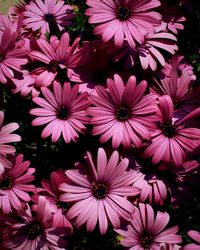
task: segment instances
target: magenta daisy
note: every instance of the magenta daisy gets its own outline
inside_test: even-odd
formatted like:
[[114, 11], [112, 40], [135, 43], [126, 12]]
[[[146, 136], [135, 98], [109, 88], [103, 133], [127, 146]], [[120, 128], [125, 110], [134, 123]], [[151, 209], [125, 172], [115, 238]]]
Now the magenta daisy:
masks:
[[34, 173], [35, 172], [35, 168], [29, 168], [30, 161], [23, 161], [23, 155], [21, 154], [16, 157], [16, 158], [11, 169], [5, 170], [5, 172], [4, 173], [0, 175], [0, 207], [3, 212], [3, 213], [7, 214], [11, 211], [13, 211], [13, 208], [17, 209], [21, 207], [23, 203], [28, 202], [30, 201], [30, 197], [28, 193], [29, 192], [33, 192], [35, 187], [35, 186], [30, 183], [34, 180], [33, 172]]
[[194, 243], [188, 244], [184, 246], [183, 250], [196, 250], [200, 248], [200, 232], [199, 232], [195, 230], [189, 230], [187, 233], [190, 238], [196, 242], [197, 243]]
[[144, 40], [144, 35], [148, 33], [155, 33], [155, 27], [160, 25], [161, 15], [152, 10], [160, 5], [160, 1], [156, 0], [142, 0], [144, 1], [136, 0], [135, 1], [129, 0], [114, 1], [112, 0], [87, 0], [86, 3], [90, 8], [86, 10], [86, 15], [90, 16], [89, 17], [89, 22], [92, 24], [97, 24], [94, 30], [94, 34], [101, 35], [104, 42], [114, 38], [114, 42], [117, 47], [121, 47], [124, 41], [127, 40], [130, 46], [130, 47], [134, 48], [137, 44], [142, 44]]
[[161, 161], [167, 164], [173, 164], [177, 167], [181, 167], [184, 160], [189, 152], [191, 152], [200, 145], [200, 129], [189, 126], [189, 122], [191, 123], [192, 118], [199, 115], [200, 109], [196, 109], [182, 119], [178, 121], [174, 121], [173, 117], [174, 111], [173, 106], [173, 102], [169, 96], [166, 95], [159, 98], [159, 105], [161, 114], [160, 122], [157, 123], [157, 127], [151, 131], [151, 136], [152, 136], [151, 140], [151, 144], [145, 149], [144, 154], [147, 157], [152, 157], [152, 163], [155, 164], [159, 163]]
[[30, 249], [37, 250], [35, 249], [56, 250], [65, 250], [68, 244], [62, 237], [66, 235], [66, 228], [56, 228], [52, 226], [53, 221], [53, 217], [51, 207], [49, 202], [42, 196], [40, 196], [38, 202], [36, 213], [36, 215], [34, 216], [28, 204], [26, 206], [26, 210], [20, 209], [17, 210], [14, 219], [13, 218], [9, 224], [9, 220], [5, 220], [2, 222], [8, 226], [4, 229], [3, 228], [4, 234], [4, 239], [3, 246], [7, 249], [21, 249], [26, 250]]
[[48, 124], [41, 133], [42, 138], [46, 138], [51, 135], [52, 142], [56, 142], [61, 137], [61, 132], [66, 143], [69, 143], [72, 139], [75, 143], [79, 137], [78, 133], [85, 133], [87, 128], [83, 125], [88, 123], [88, 118], [85, 109], [90, 105], [87, 99], [88, 93], [78, 94], [79, 88], [77, 84], [72, 87], [71, 88], [70, 83], [65, 83], [62, 89], [60, 82], [54, 81], [53, 88], [53, 94], [47, 87], [42, 87], [41, 91], [44, 97], [45, 98], [37, 97], [33, 98], [33, 101], [41, 107], [30, 110], [30, 114], [38, 117], [32, 121], [32, 126], [38, 126]]
[[176, 244], [165, 243], [161, 243], [160, 246], [160, 250], [181, 250], [182, 248], [182, 247]]
[[181, 236], [177, 235], [178, 226], [176, 226], [165, 229], [168, 223], [170, 218], [168, 212], [162, 212], [158, 211], [156, 216], [154, 216], [154, 212], [152, 208], [149, 204], [143, 204], [139, 203], [139, 208], [135, 207], [135, 212], [132, 216], [132, 219], [127, 227], [127, 230], [120, 229], [114, 230], [118, 233], [124, 237], [121, 241], [122, 246], [126, 247], [127, 249], [134, 250], [138, 249], [143, 250], [160, 250], [160, 244], [163, 242], [174, 244], [182, 242]]
[[69, 210], [67, 214], [69, 219], [74, 219], [76, 217], [75, 224], [78, 228], [86, 222], [87, 231], [91, 232], [94, 230], [98, 221], [101, 234], [106, 233], [108, 226], [108, 219], [116, 229], [120, 226], [120, 217], [127, 219], [131, 219], [130, 214], [134, 212], [134, 206], [127, 200], [127, 196], [131, 196], [133, 197], [139, 194], [140, 192], [138, 188], [131, 186], [133, 180], [134, 174], [132, 171], [126, 171], [129, 163], [128, 159], [125, 158], [119, 162], [119, 153], [115, 150], [107, 161], [105, 150], [101, 148], [98, 150], [97, 163], [95, 164], [89, 152], [87, 152], [87, 165], [90, 169], [84, 168], [79, 171], [77, 170], [67, 170], [66, 173], [71, 182], [60, 185], [60, 191], [66, 192], [59, 197], [63, 202], [76, 202]]
[[19, 71], [21, 70], [21, 66], [27, 63], [29, 61], [25, 58], [27, 52], [25, 48], [16, 47], [17, 32], [11, 32], [10, 28], [7, 27], [0, 35], [0, 82], [2, 83], [6, 83], [8, 79], [10, 79], [14, 78], [14, 71]]
[[66, 5], [64, 1], [60, 0], [59, 1], [55, 0], [44, 0], [44, 2], [41, 0], [33, 0], [29, 4], [25, 6], [26, 10], [24, 13], [25, 19], [24, 18], [24, 23], [29, 30], [29, 28], [35, 31], [41, 29], [41, 33], [50, 32], [50, 26], [49, 28], [50, 23], [55, 22], [60, 30], [64, 30], [64, 27], [69, 26], [73, 17], [73, 7], [69, 5]]
[[128, 80], [126, 87], [119, 75], [115, 75], [113, 80], [108, 78], [107, 82], [108, 90], [101, 86], [96, 87], [97, 96], [90, 96], [90, 100], [94, 106], [88, 109], [88, 114], [92, 116], [91, 120], [91, 124], [95, 125], [92, 131], [93, 136], [101, 134], [100, 142], [104, 143], [112, 137], [112, 144], [113, 148], [118, 148], [121, 143], [125, 147], [130, 147], [132, 143], [136, 147], [141, 147], [143, 140], [151, 139], [148, 129], [148, 127], [154, 126], [153, 122], [156, 118], [154, 115], [157, 110], [155, 99], [155, 96], [150, 94], [145, 95], [147, 85], [146, 81], [142, 81], [136, 87], [136, 78], [132, 75]]
[[42, 187], [37, 189], [37, 195], [32, 196], [32, 199], [37, 200], [38, 200], [39, 196], [42, 195], [50, 202], [51, 208], [53, 212], [53, 223], [52, 225], [56, 227], [65, 227], [69, 234], [72, 234], [73, 229], [71, 224], [67, 218], [66, 213], [67, 215], [68, 207], [69, 207], [68, 203], [63, 202], [60, 200], [60, 196], [62, 192], [59, 189], [60, 184], [65, 183], [67, 182], [67, 178], [65, 174], [64, 170], [60, 169], [55, 172], [52, 172], [50, 177], [50, 181], [44, 179], [41, 181]]

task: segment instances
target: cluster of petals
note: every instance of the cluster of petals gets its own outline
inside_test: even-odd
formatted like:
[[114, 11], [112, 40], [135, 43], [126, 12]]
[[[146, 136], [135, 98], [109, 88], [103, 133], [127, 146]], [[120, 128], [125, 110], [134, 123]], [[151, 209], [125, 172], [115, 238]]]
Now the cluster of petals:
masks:
[[86, 156], [87, 164], [86, 166], [82, 166], [78, 169], [70, 170], [66, 170], [66, 175], [70, 180], [72, 182], [61, 184], [59, 189], [64, 192], [60, 197], [61, 200], [65, 202], [76, 202], [69, 210], [67, 214], [69, 219], [75, 219], [74, 224], [78, 227], [86, 223], [87, 232], [90, 232], [94, 230], [98, 221], [100, 232], [102, 234], [106, 233], [108, 226], [108, 220], [110, 221], [114, 228], [119, 228], [120, 224], [120, 217], [129, 220], [134, 211], [134, 207], [131, 202], [127, 200], [127, 196], [135, 197], [140, 193], [139, 189], [131, 185], [133, 181], [134, 173], [133, 171], [127, 171], [129, 162], [127, 158], [120, 160], [118, 151], [114, 151], [108, 160], [104, 148], [99, 148], [97, 158], [96, 165], [91, 155], [88, 151]]
[[86, 133], [86, 128], [84, 124], [88, 124], [88, 118], [86, 113], [86, 109], [89, 105], [89, 101], [87, 99], [88, 93], [79, 94], [79, 87], [77, 84], [71, 87], [70, 83], [65, 82], [63, 88], [60, 83], [54, 80], [53, 87], [53, 92], [49, 89], [45, 87], [41, 87], [41, 91], [44, 97], [34, 97], [33, 101], [41, 107], [39, 108], [35, 108], [30, 110], [30, 114], [38, 117], [33, 120], [32, 123], [33, 126], [39, 126], [47, 124], [43, 130], [41, 136], [42, 138], [46, 138], [51, 135], [51, 138], [53, 143], [57, 142], [62, 133], [64, 139], [66, 143], [69, 143], [72, 139], [75, 143], [79, 137], [79, 133]]
[[124, 237], [121, 241], [121, 244], [128, 249], [134, 250], [138, 249], [160, 250], [160, 244], [163, 242], [174, 244], [181, 243], [182, 241], [181, 236], [177, 235], [178, 230], [178, 226], [174, 226], [169, 228], [165, 228], [169, 222], [170, 217], [167, 212], [162, 212], [158, 211], [155, 217], [153, 209], [149, 204], [144, 204], [140, 203], [138, 208], [136, 207], [133, 216], [132, 214], [132, 219], [129, 223], [126, 230], [120, 229], [114, 230], [118, 233]]
[[145, 34], [151, 33], [155, 33], [155, 27], [160, 25], [161, 15], [157, 12], [153, 10], [160, 5], [160, 1], [156, 0], [146, 0], [142, 1], [138, 0], [134, 1], [129, 0], [115, 1], [110, 0], [106, 1], [102, 0], [87, 0], [86, 3], [89, 7], [86, 11], [86, 15], [89, 16], [89, 22], [92, 24], [97, 24], [94, 30], [94, 34], [101, 35], [104, 42], [108, 41], [114, 38], [114, 42], [117, 47], [121, 47], [126, 39], [130, 46], [130, 47], [135, 48], [137, 44], [141, 44], [144, 42], [144, 38]]
[[122, 79], [119, 75], [114, 75], [114, 80], [110, 79], [107, 80], [107, 89], [101, 86], [97, 86], [96, 89], [97, 95], [90, 95], [89, 99], [94, 106], [87, 110], [88, 114], [92, 117], [90, 121], [94, 126], [92, 133], [94, 135], [101, 135], [100, 142], [104, 143], [112, 138], [112, 148], [118, 148], [121, 144], [125, 147], [130, 147], [132, 143], [136, 147], [141, 147], [143, 140], [151, 139], [148, 128], [152, 127], [156, 117], [157, 106], [156, 103], [155, 96], [150, 94], [145, 95], [147, 84], [145, 80], [136, 85], [136, 79], [133, 75], [129, 78], [127, 84], [125, 85]]
[[63, 30], [65, 26], [66, 27], [70, 25], [73, 17], [73, 15], [72, 11], [73, 7], [69, 5], [66, 5], [64, 1], [62, 0], [57, 1], [55, 0], [45, 0], [44, 2], [41, 0], [32, 0], [29, 4], [25, 6], [24, 16], [25, 16], [24, 20], [23, 22], [27, 29], [31, 29], [34, 31], [41, 29], [41, 33], [50, 32], [50, 25], [54, 23], [58, 26], [59, 30]]
[[65, 250], [68, 244], [66, 240], [62, 239], [66, 234], [66, 228], [56, 228], [52, 225], [53, 221], [53, 217], [51, 207], [49, 202], [44, 196], [40, 196], [38, 200], [37, 210], [33, 212], [27, 203], [24, 208], [18, 208], [13, 216], [5, 220], [5, 217], [0, 217], [0, 221], [5, 225], [3, 231], [3, 249], [22, 249], [20, 250], [30, 249]]
[[14, 210], [12, 209], [17, 209], [24, 206], [24, 202], [25, 203], [30, 201], [30, 196], [27, 192], [33, 192], [35, 188], [35, 186], [31, 183], [34, 179], [33, 173], [35, 172], [35, 168], [29, 168], [30, 161], [23, 161], [23, 155], [21, 154], [16, 157], [11, 168], [12, 169], [6, 169], [4, 173], [0, 175], [0, 208], [3, 213], [7, 214]]
[[194, 230], [189, 230], [187, 233], [188, 236], [194, 241], [196, 242], [194, 243], [192, 243], [185, 245], [183, 249], [186, 250], [196, 250], [200, 248], [200, 233], [198, 231]]

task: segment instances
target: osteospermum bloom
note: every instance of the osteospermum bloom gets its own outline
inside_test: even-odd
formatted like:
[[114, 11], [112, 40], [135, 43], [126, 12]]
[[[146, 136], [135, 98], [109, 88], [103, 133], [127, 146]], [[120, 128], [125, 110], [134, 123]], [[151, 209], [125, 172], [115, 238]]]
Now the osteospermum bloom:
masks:
[[53, 94], [47, 87], [42, 87], [41, 91], [44, 97], [45, 98], [38, 97], [34, 97], [33, 101], [41, 107], [30, 110], [30, 114], [38, 117], [33, 120], [32, 123], [33, 126], [39, 126], [44, 124], [48, 124], [44, 129], [41, 134], [42, 138], [46, 138], [51, 135], [52, 142], [55, 142], [61, 137], [61, 132], [66, 143], [68, 143], [72, 140], [76, 142], [79, 137], [78, 133], [85, 133], [87, 128], [83, 125], [88, 123], [88, 118], [86, 114], [85, 109], [89, 107], [89, 102], [87, 99], [88, 94], [84, 93], [79, 95], [78, 93], [79, 87], [77, 84], [72, 87], [71, 88], [70, 83], [65, 83], [62, 89], [60, 82], [55, 81], [53, 85]]
[[177, 235], [178, 226], [171, 227], [166, 229], [168, 223], [170, 218], [168, 212], [162, 212], [158, 211], [156, 216], [154, 216], [154, 212], [152, 208], [149, 204], [143, 204], [139, 203], [139, 208], [136, 207], [132, 219], [127, 227], [127, 230], [120, 229], [114, 230], [125, 238], [121, 239], [121, 244], [128, 249], [133, 250], [139, 249], [142, 250], [160, 250], [160, 244], [163, 242], [174, 244], [182, 242], [181, 236]]
[[59, 197], [63, 202], [76, 202], [70, 209], [67, 214], [69, 219], [73, 219], [76, 218], [75, 224], [78, 228], [86, 222], [87, 231], [93, 231], [98, 221], [101, 234], [106, 233], [108, 226], [108, 220], [112, 223], [113, 227], [118, 228], [120, 225], [120, 217], [127, 219], [131, 219], [130, 215], [134, 210], [134, 206], [127, 200], [127, 196], [131, 196], [133, 197], [139, 194], [139, 189], [130, 185], [132, 182], [134, 175], [133, 171], [126, 171], [129, 163], [128, 159], [125, 158], [119, 162], [119, 153], [115, 150], [108, 160], [105, 152], [101, 147], [98, 151], [97, 162], [97, 166], [93, 161], [90, 152], [87, 153], [87, 161], [89, 169], [84, 171], [84, 167], [80, 172], [77, 170], [67, 170], [65, 175], [73, 182], [60, 185], [60, 191], [66, 192]]
[[193, 243], [185, 245], [183, 249], [186, 250], [196, 250], [200, 248], [200, 233], [198, 231], [194, 230], [189, 230], [187, 233], [190, 238], [192, 239], [197, 243]]
[[66, 5], [64, 1], [60, 0], [59, 1], [55, 0], [45, 0], [44, 2], [41, 0], [34, 0], [36, 1], [31, 1], [30, 4], [29, 4], [25, 6], [26, 10], [24, 13], [25, 18], [23, 22], [26, 26], [26, 28], [30, 28], [34, 31], [41, 29], [41, 33], [50, 32], [50, 24], [52, 23], [56, 23], [60, 31], [61, 30], [65, 28], [63, 27], [69, 26], [73, 17], [73, 15], [72, 11], [73, 7], [69, 5]]
[[87, 0], [86, 4], [91, 7], [84, 12], [89, 16], [89, 22], [93, 24], [97, 24], [94, 30], [95, 34], [101, 35], [104, 42], [114, 38], [114, 42], [117, 47], [121, 47], [124, 41], [127, 40], [130, 46], [133, 48], [138, 44], [142, 44], [144, 40], [144, 35], [148, 33], [155, 33], [155, 27], [160, 25], [161, 16], [159, 13], [152, 10], [160, 5], [160, 1], [156, 0], [146, 0], [142, 1], [138, 0], [135, 1], [129, 0], [116, 1], [110, 0], [105, 1], [101, 0]]
[[25, 204], [22, 204], [30, 201], [30, 197], [28, 193], [29, 192], [33, 192], [35, 187], [31, 183], [34, 179], [33, 173], [35, 172], [35, 168], [29, 168], [30, 161], [23, 161], [23, 155], [21, 154], [16, 157], [16, 158], [11, 169], [7, 170], [2, 174], [0, 176], [0, 207], [3, 212], [3, 213], [7, 214], [11, 211], [13, 211], [13, 208], [17, 209], [23, 206]]
[[56, 228], [52, 225], [53, 221], [53, 217], [51, 207], [49, 202], [41, 195], [38, 200], [37, 210], [36, 211], [36, 215], [34, 216], [28, 204], [26, 204], [26, 209], [18, 209], [15, 214], [14, 218], [10, 218], [13, 220], [6, 219], [1, 218], [1, 220], [7, 227], [3, 229], [4, 237], [3, 247], [7, 249], [32, 249], [61, 250], [65, 250], [67, 246], [67, 242], [61, 237], [66, 235], [66, 228]]
[[177, 167], [181, 167], [184, 160], [189, 152], [191, 152], [200, 145], [200, 129], [190, 126], [193, 124], [188, 124], [194, 117], [199, 115], [200, 111], [199, 108], [195, 110], [181, 119], [176, 122], [173, 118], [174, 111], [172, 99], [167, 95], [166, 95], [159, 98], [160, 116], [160, 122], [155, 123], [157, 124], [156, 128], [152, 130], [151, 135], [151, 144], [145, 149], [144, 154], [147, 157], [152, 157], [152, 163], [155, 164], [159, 163], [161, 161], [167, 164], [173, 164]]
[[16, 47], [17, 32], [11, 32], [10, 28], [7, 27], [0, 35], [0, 82], [2, 83], [6, 83], [8, 79], [10, 79], [14, 78], [14, 71], [20, 71], [22, 65], [26, 64], [28, 60], [25, 58], [26, 54], [26, 49], [18, 47]]
[[92, 133], [93, 135], [97, 135], [101, 134], [100, 141], [102, 144], [112, 138], [112, 144], [113, 148], [117, 148], [121, 144], [126, 147], [130, 147], [132, 142], [135, 147], [140, 147], [143, 140], [147, 140], [150, 139], [148, 128], [152, 126], [155, 118], [154, 115], [157, 109], [155, 101], [155, 96], [150, 94], [145, 96], [147, 85], [146, 81], [142, 81], [136, 87], [136, 78], [132, 75], [128, 80], [126, 87], [119, 75], [115, 75], [113, 80], [108, 78], [107, 82], [108, 90], [101, 86], [96, 87], [97, 96], [95, 95], [89, 97], [94, 107], [89, 107], [88, 112], [92, 117], [91, 122], [94, 126]]
[[69, 207], [68, 203], [63, 202], [60, 200], [60, 196], [62, 192], [59, 189], [60, 184], [65, 183], [67, 180], [64, 170], [60, 169], [51, 173], [50, 180], [43, 179], [41, 182], [42, 188], [38, 188], [37, 191], [37, 195], [32, 196], [32, 199], [37, 200], [38, 200], [39, 196], [42, 195], [46, 197], [46, 198], [50, 203], [53, 213], [53, 223], [52, 225], [56, 227], [65, 227], [66, 231], [67, 229], [70, 235], [71, 234], [73, 229], [71, 224], [67, 218], [66, 213], [67, 215], [68, 207]]

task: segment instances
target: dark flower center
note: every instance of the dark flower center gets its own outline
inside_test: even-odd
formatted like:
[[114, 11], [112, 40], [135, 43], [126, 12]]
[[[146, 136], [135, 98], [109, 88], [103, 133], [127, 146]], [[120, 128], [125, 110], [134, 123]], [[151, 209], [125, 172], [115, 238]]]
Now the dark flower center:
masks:
[[0, 52], [0, 62], [4, 60], [3, 59], [5, 58], [5, 56], [4, 52]]
[[52, 73], [56, 73], [60, 67], [59, 68], [59, 63], [55, 60], [51, 60], [48, 66], [48, 70], [52, 72]]
[[66, 120], [68, 118], [69, 112], [67, 108], [63, 107], [62, 107], [58, 110], [57, 115], [57, 117], [62, 120]]
[[130, 16], [130, 9], [129, 8], [124, 6], [120, 6], [117, 11], [117, 16], [119, 19], [123, 21], [124, 20], [128, 19]]
[[30, 224], [29, 224], [27, 232], [28, 234], [28, 238], [31, 240], [33, 240], [42, 233], [42, 229], [39, 223], [38, 222], [34, 222]]
[[153, 238], [151, 235], [145, 234], [141, 237], [141, 245], [144, 249], [145, 250], [149, 250], [151, 246]]
[[46, 14], [45, 14], [43, 18], [45, 21], [50, 22], [54, 20], [54, 15], [50, 13]]
[[120, 107], [117, 109], [116, 116], [119, 121], [126, 121], [129, 117], [129, 113], [130, 113], [128, 108], [122, 107]]
[[106, 197], [108, 193], [108, 187], [104, 184], [96, 184], [95, 186], [94, 184], [93, 191], [93, 195], [98, 199], [102, 199]]
[[0, 181], [0, 189], [5, 190], [7, 190], [11, 188], [13, 184], [13, 181], [11, 177], [7, 176], [6, 176], [1, 180]]
[[57, 201], [57, 207], [61, 209], [62, 209], [63, 212], [67, 211], [68, 207], [68, 203], [60, 201]]
[[162, 128], [163, 134], [167, 137], [171, 138], [175, 136], [176, 132], [176, 127], [174, 125], [170, 124], [168, 125], [164, 125]]

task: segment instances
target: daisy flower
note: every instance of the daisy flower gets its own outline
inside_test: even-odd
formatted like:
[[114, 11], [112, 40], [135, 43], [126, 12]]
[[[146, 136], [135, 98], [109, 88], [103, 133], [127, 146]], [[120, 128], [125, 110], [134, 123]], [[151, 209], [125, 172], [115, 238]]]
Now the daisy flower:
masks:
[[76, 83], [71, 89], [70, 83], [65, 83], [62, 89], [60, 82], [54, 81], [53, 88], [53, 94], [47, 87], [42, 87], [41, 91], [44, 97], [45, 98], [38, 97], [34, 97], [33, 101], [41, 107], [30, 110], [30, 114], [38, 117], [32, 121], [32, 126], [38, 126], [42, 125], [47, 124], [47, 125], [42, 132], [41, 137], [46, 138], [51, 135], [52, 142], [55, 143], [60, 138], [61, 132], [66, 143], [69, 143], [72, 139], [75, 143], [79, 137], [78, 133], [85, 133], [87, 128], [83, 125], [88, 123], [88, 118], [85, 110], [90, 104], [87, 99], [88, 93], [78, 94], [79, 87]]
[[73, 228], [66, 215], [69, 207], [68, 203], [63, 202], [60, 200], [60, 196], [62, 192], [59, 189], [60, 184], [65, 183], [67, 180], [64, 170], [60, 169], [51, 173], [50, 180], [43, 179], [41, 182], [42, 188], [37, 188], [37, 195], [32, 195], [32, 200], [37, 201], [40, 195], [43, 195], [50, 203], [53, 213], [53, 223], [52, 225], [56, 227], [65, 227], [67, 231], [68, 230], [69, 234], [72, 234]]
[[115, 75], [113, 80], [108, 78], [107, 82], [108, 90], [101, 86], [97, 86], [96, 89], [97, 95], [91, 96], [89, 98], [94, 106], [89, 108], [87, 112], [92, 116], [90, 123], [94, 125], [92, 132], [93, 135], [97, 135], [101, 134], [100, 142], [104, 143], [112, 137], [112, 144], [113, 148], [118, 148], [121, 143], [125, 147], [130, 147], [132, 143], [136, 147], [141, 147], [143, 140], [151, 139], [148, 128], [152, 126], [155, 119], [154, 114], [156, 113], [157, 109], [154, 95], [145, 95], [147, 84], [145, 80], [136, 85], [136, 78], [132, 75], [128, 80], [126, 86], [119, 75]]
[[200, 233], [198, 231], [194, 230], [189, 230], [187, 233], [190, 238], [196, 242], [197, 243], [194, 243], [188, 244], [184, 246], [183, 250], [196, 250], [200, 248]]
[[127, 249], [134, 250], [140, 249], [141, 250], [160, 250], [160, 244], [164, 242], [174, 244], [182, 242], [181, 236], [177, 235], [178, 226], [176, 226], [165, 229], [168, 223], [170, 218], [168, 212], [162, 212], [158, 211], [156, 216], [154, 216], [154, 212], [152, 208], [149, 204], [144, 204], [140, 203], [138, 209], [136, 206], [132, 219], [128, 225], [127, 230], [121, 229], [114, 230], [118, 233], [124, 237], [121, 241], [122, 246], [126, 247]]
[[127, 196], [131, 196], [133, 197], [139, 194], [140, 192], [138, 188], [131, 186], [134, 175], [132, 171], [126, 171], [129, 163], [128, 159], [125, 158], [119, 162], [119, 153], [115, 150], [108, 160], [104, 149], [100, 148], [98, 151], [97, 164], [95, 164], [89, 152], [87, 152], [87, 164], [89, 168], [85, 173], [83, 168], [82, 171], [74, 170], [67, 170], [65, 175], [73, 182], [60, 184], [60, 190], [64, 192], [60, 197], [61, 200], [65, 202], [76, 202], [69, 210], [67, 214], [68, 218], [72, 219], [76, 218], [75, 224], [78, 228], [86, 222], [87, 231], [91, 232], [94, 230], [98, 220], [99, 223], [100, 233], [102, 234], [106, 233], [108, 226], [108, 219], [115, 229], [120, 226], [120, 217], [127, 219], [131, 219], [130, 214], [134, 212], [134, 206], [127, 200]]
[[117, 47], [121, 47], [126, 39], [130, 46], [130, 47], [134, 48], [138, 44], [142, 44], [144, 40], [144, 35], [148, 33], [155, 33], [155, 27], [160, 25], [161, 16], [159, 13], [152, 10], [160, 5], [160, 1], [156, 0], [134, 0], [136, 1], [128, 0], [115, 1], [111, 0], [87, 0], [86, 3], [90, 8], [86, 10], [85, 14], [89, 17], [89, 23], [93, 24], [97, 24], [94, 30], [94, 34], [101, 35], [104, 42], [108, 41], [114, 38], [114, 42]]
[[155, 123], [157, 124], [156, 128], [151, 130], [151, 144], [145, 149], [144, 154], [145, 157], [152, 157], [152, 163], [155, 164], [159, 163], [161, 161], [167, 164], [173, 164], [177, 167], [181, 167], [185, 158], [189, 152], [191, 152], [200, 145], [200, 129], [192, 127], [188, 127], [188, 125], [194, 117], [199, 115], [200, 109], [196, 109], [186, 116], [178, 121], [174, 121], [173, 116], [174, 112], [173, 103], [171, 99], [168, 95], [166, 95], [159, 98], [160, 116], [160, 122]]
[[41, 0], [33, 0], [29, 4], [25, 6], [26, 10], [24, 13], [25, 18], [24, 19], [23, 23], [25, 24], [26, 28], [31, 29], [34, 31], [41, 29], [41, 33], [51, 32], [50, 31], [50, 23], [55, 22], [57, 25], [60, 31], [65, 27], [70, 25], [73, 17], [73, 12], [72, 14], [73, 7], [69, 5], [66, 5], [64, 1], [60, 0], [59, 1], [55, 0], [44, 0], [44, 2]]
[[67, 246], [67, 241], [62, 238], [62, 236], [65, 236], [66, 228], [56, 228], [52, 226], [53, 220], [52, 209], [51, 211], [50, 203], [46, 200], [44, 196], [39, 196], [37, 208], [35, 216], [33, 216], [33, 212], [30, 208], [28, 204], [26, 204], [26, 210], [22, 209], [18, 209], [13, 219], [9, 223], [9, 218], [5, 222], [5, 216], [3, 222], [7, 227], [3, 229], [4, 237], [3, 246], [7, 249], [31, 249], [60, 250], [65, 250]]
[[23, 155], [21, 154], [16, 157], [16, 158], [14, 163], [11, 169], [6, 169], [4, 173], [0, 175], [0, 209], [4, 212], [2, 213], [7, 214], [14, 209], [17, 209], [23, 206], [23, 203], [28, 202], [30, 201], [30, 197], [28, 193], [29, 192], [33, 192], [35, 188], [36, 187], [30, 183], [34, 180], [33, 172], [34, 173], [35, 172], [35, 168], [29, 168], [30, 161], [23, 161]]

